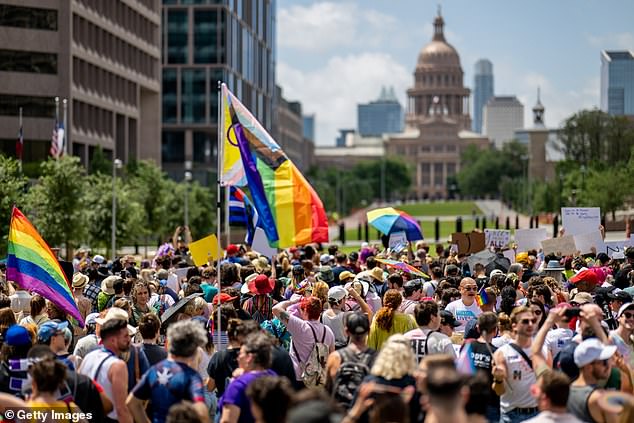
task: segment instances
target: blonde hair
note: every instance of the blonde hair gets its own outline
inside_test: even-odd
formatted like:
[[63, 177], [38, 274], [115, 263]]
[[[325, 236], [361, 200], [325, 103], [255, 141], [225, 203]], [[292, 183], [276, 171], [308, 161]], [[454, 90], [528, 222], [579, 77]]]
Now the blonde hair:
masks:
[[312, 296], [316, 297], [320, 299], [323, 305], [328, 303], [328, 292], [329, 288], [328, 284], [324, 282], [319, 281], [315, 283], [314, 283], [312, 287]]
[[403, 334], [396, 334], [389, 337], [383, 345], [377, 356], [371, 371], [371, 375], [380, 376], [388, 380], [399, 379], [407, 375], [413, 375], [417, 366], [415, 357], [409, 340]]
[[198, 316], [203, 314], [204, 307], [208, 305], [202, 297], [195, 297], [187, 303], [183, 309], [183, 313], [193, 317]]

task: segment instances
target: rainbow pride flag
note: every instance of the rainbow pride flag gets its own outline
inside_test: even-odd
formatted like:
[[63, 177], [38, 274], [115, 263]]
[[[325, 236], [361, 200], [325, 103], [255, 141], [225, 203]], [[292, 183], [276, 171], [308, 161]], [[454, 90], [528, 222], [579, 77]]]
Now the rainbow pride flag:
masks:
[[487, 294], [484, 287], [483, 286], [476, 297], [476, 301], [479, 307], [481, 307], [489, 303], [488, 295]]
[[269, 243], [271, 247], [283, 248], [315, 242], [328, 242], [328, 223], [324, 207], [317, 194], [308, 182], [269, 134], [243, 104], [222, 84], [223, 135], [222, 154], [223, 160], [221, 182], [226, 185], [238, 185], [246, 183]]
[[83, 328], [84, 322], [70, 289], [70, 285], [57, 259], [47, 244], [24, 214], [14, 206], [10, 225], [8, 243], [7, 279], [15, 282], [22, 288], [39, 294], [55, 304], [77, 320]]

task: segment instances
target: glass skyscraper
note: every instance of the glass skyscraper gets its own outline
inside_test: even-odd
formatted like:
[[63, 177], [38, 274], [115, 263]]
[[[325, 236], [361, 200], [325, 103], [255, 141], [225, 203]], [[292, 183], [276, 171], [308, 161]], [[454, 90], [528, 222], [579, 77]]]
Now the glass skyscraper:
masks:
[[395, 96], [393, 88], [389, 90], [383, 88], [379, 99], [370, 103], [358, 105], [358, 131], [361, 136], [379, 136], [385, 133], [400, 133], [403, 129], [403, 109]]
[[270, 133], [274, 132], [275, 62], [275, 0], [162, 0], [162, 149], [162, 167], [172, 177], [178, 180], [183, 179], [186, 161], [194, 178], [205, 184], [214, 183], [217, 159], [217, 117], [218, 111], [217, 80], [223, 81]]
[[493, 64], [488, 59], [482, 59], [475, 63], [474, 90], [474, 109], [472, 127], [474, 132], [478, 133], [482, 133], [483, 115], [483, 109], [487, 102], [494, 94]]
[[601, 110], [613, 115], [634, 115], [634, 54], [630, 51], [602, 51], [601, 56]]

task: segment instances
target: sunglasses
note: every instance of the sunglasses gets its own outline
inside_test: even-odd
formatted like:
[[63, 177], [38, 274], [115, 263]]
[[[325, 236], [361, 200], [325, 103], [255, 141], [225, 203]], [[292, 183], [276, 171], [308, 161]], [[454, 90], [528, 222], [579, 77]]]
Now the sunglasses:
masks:
[[536, 324], [537, 320], [537, 319], [523, 319], [519, 322], [524, 325], [533, 324], [533, 325]]
[[634, 313], [630, 312], [625, 312], [622, 314], [626, 319], [630, 319], [634, 317]]

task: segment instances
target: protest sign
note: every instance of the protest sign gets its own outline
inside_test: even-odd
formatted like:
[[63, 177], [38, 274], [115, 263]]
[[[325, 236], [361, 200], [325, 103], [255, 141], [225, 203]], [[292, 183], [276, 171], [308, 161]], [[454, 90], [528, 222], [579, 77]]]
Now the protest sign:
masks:
[[196, 266], [201, 266], [219, 258], [222, 253], [218, 254], [218, 244], [216, 236], [213, 234], [199, 240], [193, 242], [188, 246], [193, 260]]
[[515, 263], [515, 251], [512, 249], [507, 250], [503, 251], [503, 255], [510, 260], [511, 263]]
[[485, 245], [488, 247], [492, 246], [498, 248], [502, 248], [508, 245], [510, 238], [510, 231], [501, 229], [484, 229], [485, 239]]
[[451, 243], [457, 245], [459, 255], [462, 253], [467, 254], [472, 253], [476, 253], [485, 249], [485, 234], [478, 232], [472, 232], [470, 233], [453, 233]]
[[631, 238], [626, 240], [604, 242], [605, 249], [600, 251], [598, 249], [597, 252], [605, 252], [609, 257], [614, 258], [621, 257], [619, 256], [624, 255], [625, 251], [628, 247], [634, 245]]
[[532, 229], [517, 229], [515, 232], [515, 241], [517, 245], [517, 251], [522, 252], [532, 250], [539, 250], [542, 246], [541, 242], [548, 238], [547, 229], [545, 228], [536, 228]]
[[562, 225], [565, 230], [565, 235], [573, 235], [582, 234], [598, 230], [601, 223], [601, 213], [599, 207], [561, 207]]
[[576, 246], [574, 238], [572, 235], [567, 235], [565, 236], [556, 238], [546, 239], [541, 242], [544, 255], [553, 254], [571, 255], [576, 254]]
[[399, 232], [395, 232], [389, 235], [389, 238], [388, 245], [391, 250], [393, 250], [397, 247], [403, 245], [407, 246], [408, 241], [407, 239], [406, 232], [403, 231]]
[[257, 252], [266, 257], [270, 259], [277, 254], [277, 249], [273, 247], [270, 247], [265, 231], [261, 228], [257, 227], [255, 231], [254, 237], [252, 245], [252, 250]]
[[596, 254], [606, 249], [601, 233], [597, 230], [588, 233], [573, 235], [577, 251], [578, 250], [583, 254], [588, 254], [593, 252], [592, 249], [594, 248]]

